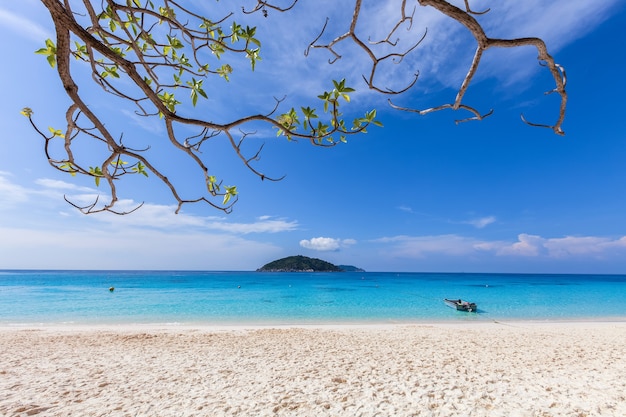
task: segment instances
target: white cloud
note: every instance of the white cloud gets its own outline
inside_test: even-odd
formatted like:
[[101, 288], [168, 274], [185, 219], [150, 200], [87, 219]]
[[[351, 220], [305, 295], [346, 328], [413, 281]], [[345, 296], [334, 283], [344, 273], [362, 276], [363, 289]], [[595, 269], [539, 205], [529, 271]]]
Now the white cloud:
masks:
[[[102, 213], [95, 216], [96, 220], [117, 226], [132, 227], [148, 227], [160, 229], [192, 228], [202, 230], [209, 230], [242, 235], [254, 233], [276, 233], [293, 231], [298, 229], [299, 225], [296, 220], [274, 219], [268, 216], [264, 216], [248, 223], [242, 222], [234, 222], [230, 216], [200, 216], [187, 214], [183, 211], [175, 214], [176, 206], [172, 205], [162, 205], [146, 203], [138, 210], [127, 216], [121, 216], [109, 213]], [[120, 211], [129, 210], [135, 207], [139, 204], [131, 200], [121, 200], [115, 205]]]
[[543, 250], [546, 241], [547, 240], [539, 236], [524, 234], [520, 234], [518, 237], [518, 241], [509, 245], [503, 245], [501, 248], [497, 249], [497, 254], [500, 255], [527, 256], [538, 256]]
[[317, 237], [307, 240], [302, 240], [299, 242], [301, 247], [308, 249], [319, 251], [338, 251], [340, 248], [356, 244], [356, 240], [352, 239], [339, 239], [324, 237]]
[[4, 227], [0, 226], [0, 234], [3, 238], [0, 242], [0, 264], [7, 268], [61, 269], [181, 269], [222, 270], [254, 270], [271, 258], [281, 253], [279, 247], [267, 242], [258, 242], [227, 234], [210, 234], [199, 232], [168, 232], [157, 230], [120, 228], [72, 230], [65, 230], [61, 233], [52, 233], [48, 230], [42, 230]]
[[469, 224], [477, 228], [481, 229], [492, 223], [496, 222], [496, 217], [494, 216], [490, 216], [486, 217], [472, 219], [464, 223]]
[[[555, 0], [548, 2], [540, 0], [526, 0], [522, 2], [489, 2], [491, 11], [483, 15], [475, 16], [478, 22], [482, 24], [488, 37], [497, 38], [539, 37], [545, 41], [550, 52], [554, 56], [560, 50], [592, 31], [610, 16], [610, 12], [619, 4], [620, 0], [608, 0], [600, 2], [592, 2], [585, 0]], [[420, 76], [416, 89], [431, 89], [434, 81], [444, 86], [457, 89], [467, 73], [476, 47], [475, 40], [466, 28], [431, 7], [417, 7], [412, 33], [428, 28], [427, 38], [414, 52], [404, 60], [403, 65], [420, 70]], [[518, 83], [522, 86], [527, 77], [542, 70], [536, 59], [537, 53], [533, 48], [497, 48], [489, 50], [484, 56], [474, 81], [494, 76], [505, 83]], [[486, 9], [478, 4], [471, 4], [478, 10]], [[463, 2], [458, 2], [457, 6], [463, 8]], [[402, 37], [410, 36], [403, 32]]]
[[[36, 185], [30, 188], [13, 183], [11, 174], [0, 172], [0, 208], [10, 215], [0, 215], [0, 263], [4, 268], [65, 269], [174, 269], [253, 270], [281, 253], [281, 248], [270, 242], [266, 234], [293, 231], [299, 226], [297, 221], [267, 216], [262, 216], [250, 222], [234, 222], [230, 216], [198, 216], [182, 212], [176, 216], [174, 206], [147, 204], [131, 215], [120, 216], [109, 213], [83, 215], [62, 200], [63, 191], [84, 189], [69, 183], [47, 179], [36, 181]], [[75, 194], [72, 201], [92, 202], [95, 195]], [[131, 200], [119, 200], [120, 210], [135, 207], [137, 203]], [[262, 235], [257, 241], [243, 236], [252, 233]], [[8, 195], [11, 205], [3, 201]]]
[[[71, 219], [80, 219], [81, 224], [88, 223], [94, 230], [105, 224], [113, 228], [131, 228], [135, 229], [146, 228], [166, 230], [177, 230], [186, 229], [218, 231], [226, 233], [243, 235], [254, 233], [276, 233], [293, 231], [299, 229], [298, 221], [279, 218], [273, 218], [267, 215], [259, 217], [251, 222], [233, 222], [231, 216], [199, 216], [185, 213], [184, 210], [176, 214], [176, 205], [166, 205], [147, 203], [143, 204], [140, 209], [129, 215], [122, 216], [107, 212], [85, 216], [64, 201], [63, 196], [67, 195], [68, 200], [79, 206], [86, 206], [95, 202], [98, 197], [97, 191], [93, 189], [58, 180], [43, 178], [35, 181], [37, 188], [29, 188], [18, 185], [9, 180], [9, 174], [0, 172], [0, 200], [4, 207], [17, 207], [21, 204], [26, 204], [34, 202], [39, 205], [45, 201], [47, 207], [53, 204], [58, 206], [62, 216]], [[119, 212], [128, 212], [142, 204], [131, 199], [119, 199], [114, 208]]]
[[24, 188], [18, 185], [11, 182], [8, 178], [9, 174], [5, 172], [0, 171], [0, 203], [0, 207], [6, 207], [14, 205], [18, 203], [24, 202], [28, 200], [28, 191]]
[[[500, 2], [493, 7], [494, 11], [498, 13], [499, 19], [492, 19], [488, 21], [489, 30], [494, 32], [493, 37], [525, 37], [530, 36], [541, 37], [555, 51], [584, 36], [591, 31], [609, 17], [611, 10], [619, 4], [620, 0], [605, 0], [601, 2], [590, 2], [586, 0], [555, 0], [548, 2], [537, 0], [529, 0], [522, 2]], [[558, 25], [554, 20], [558, 18]]]
[[588, 236], [584, 237], [576, 237], [568, 236], [560, 238], [547, 238], [536, 235], [526, 234], [519, 234], [516, 241], [510, 242], [499, 240], [490, 241], [450, 234], [434, 236], [399, 236], [382, 238], [374, 241], [392, 246], [392, 252], [395, 257], [421, 259], [431, 256], [465, 257], [490, 255], [500, 257], [534, 258], [551, 259], [577, 259], [583, 257], [597, 259], [605, 257], [612, 257], [618, 259], [626, 255], [626, 236], [617, 238], [599, 237]]
[[617, 254], [626, 255], [626, 236], [615, 239], [604, 237], [586, 236], [580, 237], [568, 236], [560, 238], [544, 238], [540, 236], [524, 234], [518, 235], [518, 241], [512, 244], [503, 246], [496, 250], [497, 255], [510, 256], [522, 256], [533, 257], [542, 256], [555, 259], [560, 259], [582, 257], [600, 258]]
[[616, 240], [607, 238], [597, 237], [576, 237], [569, 236], [562, 238], [545, 240], [544, 245], [551, 257], [560, 258], [576, 256], [602, 256], [610, 252], [626, 250], [626, 236]]
[[221, 222], [207, 222], [204, 226], [209, 229], [241, 234], [258, 233], [276, 233], [297, 230], [299, 226], [297, 221], [289, 221], [281, 219], [271, 220], [273, 219], [259, 219], [258, 221], [251, 223], [233, 223], [225, 221]]
[[79, 186], [75, 184], [64, 181], [45, 178], [35, 180], [36, 184], [49, 189], [65, 190], [78, 191], [83, 191], [93, 193], [94, 191], [92, 188], [88, 187]]

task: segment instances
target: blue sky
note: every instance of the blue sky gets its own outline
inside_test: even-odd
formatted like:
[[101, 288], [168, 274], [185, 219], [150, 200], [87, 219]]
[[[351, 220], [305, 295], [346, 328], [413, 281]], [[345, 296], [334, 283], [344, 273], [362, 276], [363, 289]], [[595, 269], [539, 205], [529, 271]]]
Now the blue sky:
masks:
[[[454, 124], [462, 115], [447, 111], [421, 116], [391, 110], [380, 96], [367, 92], [361, 77], [368, 60], [355, 48], [345, 48], [342, 60], [329, 67], [325, 51], [315, 50], [306, 59], [302, 53], [329, 14], [335, 35], [345, 30], [340, 24], [349, 11], [333, 8], [334, 1], [301, 2], [290, 14], [250, 18], [259, 28], [263, 59], [252, 74], [245, 66], [226, 84], [217, 80], [206, 110], [216, 120], [229, 120], [242, 113], [270, 111], [274, 96], [287, 96], [286, 105], [311, 105], [332, 79], [345, 77], [356, 91], [349, 109], [361, 113], [375, 107], [385, 128], [371, 128], [368, 134], [349, 138], [349, 143], [326, 150], [300, 142], [288, 142], [269, 131], [259, 131], [254, 140], [267, 145], [257, 167], [270, 176], [287, 176], [280, 182], [262, 182], [240, 164], [226, 143], [211, 145], [212, 165], [227, 184], [237, 185], [241, 198], [229, 216], [203, 205], [185, 206], [179, 215], [167, 190], [153, 178], [132, 179], [120, 190], [123, 206], [143, 201], [145, 206], [130, 216], [82, 215], [63, 200], [65, 194], [78, 201], [108, 190], [96, 188], [92, 179], [65, 176], [47, 165], [41, 141], [18, 111], [31, 106], [40, 125], [61, 127], [68, 100], [44, 57], [32, 53], [54, 34], [45, 8], [36, 0], [0, 4], [0, 34], [5, 41], [0, 101], [3, 133], [0, 143], [0, 268], [253, 270], [279, 257], [300, 254], [377, 271], [606, 273], [626, 273], [626, 124], [622, 103], [626, 90], [622, 79], [626, 74], [626, 3], [615, 0], [596, 2], [577, 0], [506, 2], [476, 1], [476, 9], [493, 8], [482, 20], [491, 37], [538, 36], [545, 40], [552, 55], [567, 71], [569, 101], [563, 137], [521, 123], [520, 112], [539, 122], [554, 120], [557, 109], [555, 99], [542, 93], [552, 88], [532, 49], [489, 51], [464, 102], [495, 114], [481, 122]], [[394, 100], [405, 106], [428, 107], [452, 101], [468, 67], [474, 47], [468, 34], [435, 11], [418, 6], [412, 36], [419, 36], [427, 25], [427, 42], [401, 64], [379, 72], [379, 83], [399, 89], [417, 69], [421, 78], [410, 92]], [[125, 137], [144, 137], [156, 141], [164, 139], [162, 127], [141, 122], [106, 100], [92, 102]], [[373, 38], [382, 36], [382, 22], [393, 22], [393, 2], [373, 3], [378, 10], [365, 9], [363, 27], [371, 28]], [[184, 185], [197, 179], [189, 169], [175, 170]]]

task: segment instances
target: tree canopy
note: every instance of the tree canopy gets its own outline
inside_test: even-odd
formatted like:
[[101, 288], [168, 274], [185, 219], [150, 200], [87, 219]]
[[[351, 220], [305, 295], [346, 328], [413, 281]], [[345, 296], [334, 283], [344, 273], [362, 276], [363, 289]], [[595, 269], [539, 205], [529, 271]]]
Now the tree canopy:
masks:
[[[22, 112], [43, 139], [45, 154], [50, 165], [66, 174], [91, 176], [97, 185], [106, 184], [110, 190], [107, 202], [94, 201], [86, 205], [67, 201], [85, 213], [106, 211], [123, 215], [136, 209], [117, 211], [118, 182], [128, 175], [154, 176], [164, 184], [177, 204], [177, 213], [184, 204], [202, 202], [229, 213], [238, 199], [237, 187], [226, 182], [213, 168], [203, 152], [208, 142], [225, 139], [245, 167], [261, 179], [275, 181], [282, 178], [265, 174], [258, 166], [263, 144], [246, 145], [261, 127], [272, 127], [277, 136], [292, 140], [306, 140], [315, 146], [330, 147], [347, 141], [348, 136], [364, 133], [373, 126], [382, 126], [375, 109], [356, 112], [348, 106], [355, 91], [353, 80], [327, 79], [328, 89], [317, 94], [318, 105], [285, 106], [285, 97], [272, 97], [265, 108], [221, 122], [213, 113], [220, 103], [211, 102], [211, 94], [219, 83], [231, 83], [234, 73], [244, 70], [244, 63], [252, 72], [262, 64], [263, 46], [268, 42], [285, 42], [285, 48], [302, 48], [305, 54], [327, 53], [329, 66], [341, 59], [344, 44], [356, 45], [370, 60], [362, 78], [367, 89], [388, 97], [389, 106], [397, 110], [424, 115], [445, 109], [467, 113], [457, 121], [481, 120], [493, 111], [482, 111], [465, 102], [464, 98], [487, 49], [532, 46], [537, 50], [539, 63], [551, 74], [555, 87], [547, 93], [558, 94], [560, 103], [552, 123], [539, 123], [521, 118], [528, 125], [548, 128], [561, 136], [567, 101], [565, 70], [551, 57], [543, 40], [531, 37], [504, 39], [490, 37], [480, 23], [480, 17], [490, 10], [472, 10], [469, 0], [457, 5], [452, 1], [439, 0], [397, 1], [397, 20], [392, 22], [385, 21], [387, 37], [376, 40], [359, 22], [362, 17], [362, 0], [338, 3], [336, 7], [351, 11], [351, 19], [338, 23], [346, 28], [344, 33], [329, 40], [325, 34], [331, 24], [328, 19], [308, 45], [290, 45], [281, 38], [258, 39], [256, 27], [244, 22], [249, 16], [260, 15], [268, 19], [279, 13], [291, 13], [298, 5], [298, 0], [260, 0], [224, 3], [163, 0], [41, 0], [51, 17], [57, 39], [42, 40], [43, 46], [38, 51], [56, 71], [70, 102], [63, 125], [43, 128], [37, 124], [34, 109], [24, 108]], [[416, 50], [429, 34], [426, 28], [414, 28], [413, 24], [422, 7], [431, 8], [463, 25], [475, 39], [477, 49], [454, 101], [421, 110], [397, 104], [396, 98], [408, 93], [420, 81], [418, 71], [399, 88], [388, 88], [379, 84], [381, 67], [388, 62], [399, 63]], [[107, 120], [90, 105], [93, 86], [115, 99], [131, 105], [135, 115], [163, 125], [171, 152], [181, 154], [200, 174], [203, 190], [201, 195], [185, 196], [170, 175], [181, 166], [155, 161], [150, 151], [155, 144], [125, 136], [112, 120]], [[98, 152], [85, 152], [84, 146], [94, 147]]]
[[266, 264], [257, 270], [260, 272], [343, 272], [342, 268], [321, 259], [307, 257], [302, 255], [296, 255], [276, 260]]

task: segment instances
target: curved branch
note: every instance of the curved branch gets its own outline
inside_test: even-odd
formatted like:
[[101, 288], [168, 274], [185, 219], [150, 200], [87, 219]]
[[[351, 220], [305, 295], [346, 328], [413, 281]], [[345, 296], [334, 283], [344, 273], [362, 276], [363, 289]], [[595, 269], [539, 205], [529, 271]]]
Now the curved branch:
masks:
[[484, 11], [478, 12], [472, 10], [469, 4], [469, 0], [464, 0], [466, 11], [471, 14], [480, 15], [488, 13], [490, 10], [490, 8], [485, 9]]
[[471, 112], [475, 116], [462, 119], [455, 120], [456, 124], [474, 120], [478, 120], [479, 121], [493, 114], [493, 109], [486, 113], [482, 114], [476, 109], [472, 107], [466, 105], [454, 103], [450, 104], [445, 104], [435, 107], [420, 110], [399, 106], [395, 104], [389, 99], [388, 102], [391, 107], [398, 110], [415, 113], [422, 115], [447, 109], [455, 110], [455, 111], [460, 109], [465, 110]]
[[252, 10], [248, 11], [243, 6], [241, 11], [245, 14], [251, 14], [263, 9], [264, 17], [268, 17], [267, 9], [271, 9], [275, 10], [279, 12], [285, 12], [291, 10], [296, 4], [299, 0], [293, 0], [290, 6], [282, 8], [278, 6], [273, 5], [264, 0], [257, 0], [257, 4]]
[[399, 37], [394, 43], [390, 41], [391, 36], [398, 30], [401, 25], [407, 21], [410, 23], [407, 29], [407, 33], [411, 30], [416, 9], [415, 5], [410, 16], [405, 15], [406, 0], [403, 0], [400, 7], [401, 13], [401, 17], [400, 19], [389, 32], [385, 39], [378, 41], [372, 42], [370, 39], [370, 44], [375, 45], [384, 44], [388, 44], [395, 47], [399, 41]]
[[417, 0], [423, 6], [431, 6], [465, 26], [473, 35], [477, 43], [477, 48], [471, 65], [459, 90], [453, 106], [454, 109], [461, 108], [461, 103], [479, 65], [484, 51], [492, 47], [507, 48], [525, 46], [533, 46], [537, 49], [539, 62], [544, 64], [550, 71], [555, 83], [555, 88], [549, 92], [559, 93], [561, 101], [557, 120], [552, 124], [536, 124], [526, 123], [532, 126], [550, 127], [557, 135], [564, 135], [562, 128], [565, 115], [567, 100], [567, 94], [565, 88], [566, 81], [564, 69], [555, 62], [553, 58], [548, 52], [544, 41], [538, 38], [497, 39], [488, 37], [479, 23], [471, 14], [479, 14], [486, 13], [489, 9], [481, 13], [472, 12], [469, 6], [468, 0], [465, 0], [466, 12], [444, 0]]

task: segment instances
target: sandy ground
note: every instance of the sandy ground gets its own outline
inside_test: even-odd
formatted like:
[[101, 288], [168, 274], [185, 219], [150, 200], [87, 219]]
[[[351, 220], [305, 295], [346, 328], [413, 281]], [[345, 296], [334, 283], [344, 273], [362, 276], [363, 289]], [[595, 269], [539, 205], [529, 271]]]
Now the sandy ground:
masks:
[[0, 416], [453, 416], [626, 416], [626, 323], [493, 323], [473, 324], [438, 324], [245, 328], [129, 326], [117, 327], [64, 327], [18, 328], [0, 327]]

